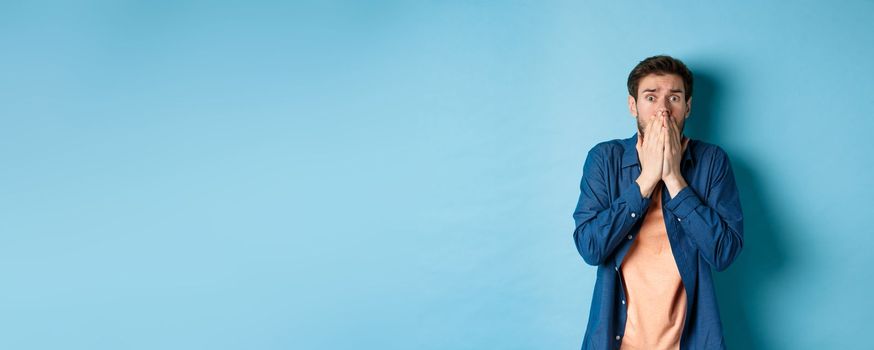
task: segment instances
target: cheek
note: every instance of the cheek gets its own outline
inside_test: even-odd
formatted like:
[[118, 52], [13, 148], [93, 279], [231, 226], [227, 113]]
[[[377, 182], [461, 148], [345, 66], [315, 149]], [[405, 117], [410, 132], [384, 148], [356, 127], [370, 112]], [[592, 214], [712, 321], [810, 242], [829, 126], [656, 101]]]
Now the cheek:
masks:
[[640, 115], [648, 118], [650, 116], [654, 113], [654, 109], [650, 104], [646, 103], [641, 103], [643, 104], [638, 104], [638, 111]]

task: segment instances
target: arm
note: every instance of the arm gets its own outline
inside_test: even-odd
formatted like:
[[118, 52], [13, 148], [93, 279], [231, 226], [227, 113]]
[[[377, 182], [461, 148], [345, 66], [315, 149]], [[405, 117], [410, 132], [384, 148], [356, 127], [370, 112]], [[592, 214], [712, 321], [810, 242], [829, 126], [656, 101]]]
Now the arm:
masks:
[[689, 186], [684, 187], [671, 200], [666, 203], [666, 208], [674, 214], [679, 220], [680, 225], [699, 249], [701, 256], [717, 271], [723, 271], [733, 262], [742, 250], [743, 242], [743, 216], [738, 191], [730, 162], [725, 152], [719, 149], [715, 156], [714, 179], [710, 185], [710, 193], [705, 204]]
[[603, 153], [596, 145], [588, 154], [583, 169], [583, 174], [580, 185], [580, 196], [573, 216], [576, 224], [573, 236], [578, 251], [586, 263], [593, 265], [600, 265], [609, 257], [626, 237], [635, 223], [641, 218], [651, 200], [642, 196], [640, 186], [635, 181], [615, 199], [609, 198], [606, 167], [603, 158]]

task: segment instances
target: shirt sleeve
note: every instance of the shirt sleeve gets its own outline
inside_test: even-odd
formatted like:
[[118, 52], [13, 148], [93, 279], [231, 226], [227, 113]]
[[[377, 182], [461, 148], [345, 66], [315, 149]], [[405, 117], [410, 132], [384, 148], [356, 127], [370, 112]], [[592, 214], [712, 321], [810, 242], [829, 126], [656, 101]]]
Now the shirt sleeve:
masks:
[[704, 202], [691, 187], [687, 186], [665, 204], [666, 208], [675, 215], [680, 225], [698, 248], [701, 255], [716, 271], [723, 271], [733, 262], [742, 250], [743, 242], [743, 215], [739, 195], [730, 161], [724, 151], [717, 147], [713, 169], [714, 179], [709, 185], [709, 194]]
[[641, 195], [639, 184], [634, 182], [615, 198], [611, 198], [606, 180], [608, 176], [605, 161], [605, 147], [596, 146], [589, 151], [583, 167], [583, 173], [580, 184], [580, 193], [577, 205], [573, 215], [576, 225], [573, 235], [577, 250], [587, 264], [594, 265], [600, 265], [612, 254], [629, 233], [634, 225], [642, 216], [649, 204], [650, 199]]

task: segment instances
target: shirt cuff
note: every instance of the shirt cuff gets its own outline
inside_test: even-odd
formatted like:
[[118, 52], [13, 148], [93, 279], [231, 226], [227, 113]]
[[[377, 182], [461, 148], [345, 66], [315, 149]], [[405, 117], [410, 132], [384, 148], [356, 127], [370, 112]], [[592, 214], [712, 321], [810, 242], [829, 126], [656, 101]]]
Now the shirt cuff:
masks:
[[644, 197], [642, 196], [640, 188], [636, 181], [632, 181], [632, 185], [628, 187], [626, 191], [621, 196], [622, 200], [626, 203], [630, 212], [634, 214], [632, 217], [641, 217], [644, 212], [647, 208], [651, 200], [650, 198]]
[[676, 216], [682, 219], [685, 218], [700, 205], [702, 205], [700, 198], [695, 194], [691, 187], [687, 185], [676, 196], [665, 203], [665, 207]]

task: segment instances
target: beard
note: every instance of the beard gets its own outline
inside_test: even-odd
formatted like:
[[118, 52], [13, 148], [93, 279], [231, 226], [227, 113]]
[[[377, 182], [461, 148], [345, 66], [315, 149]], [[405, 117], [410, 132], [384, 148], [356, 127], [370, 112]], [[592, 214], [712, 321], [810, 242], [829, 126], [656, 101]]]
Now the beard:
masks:
[[[642, 140], [645, 136], [644, 129], [645, 131], [645, 126], [641, 124], [640, 118], [639, 116], [636, 120], [638, 131], [638, 133], [640, 136]], [[638, 116], [640, 115], [638, 111]]]

